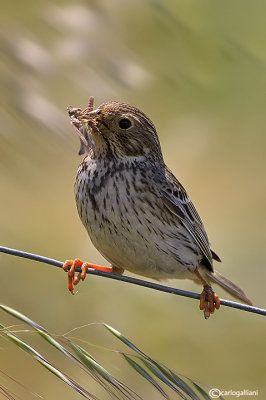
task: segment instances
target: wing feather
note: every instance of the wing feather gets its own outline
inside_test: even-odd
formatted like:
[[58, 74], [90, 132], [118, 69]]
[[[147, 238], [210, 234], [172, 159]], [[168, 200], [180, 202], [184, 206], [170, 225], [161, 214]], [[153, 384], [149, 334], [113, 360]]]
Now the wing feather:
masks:
[[174, 214], [176, 215], [183, 225], [188, 231], [199, 247], [202, 253], [205, 257], [207, 261], [209, 270], [213, 270], [212, 262], [213, 256], [207, 235], [200, 217], [196, 209], [187, 194], [184, 188], [167, 167], [165, 167], [165, 178], [160, 188], [160, 194], [166, 207]]

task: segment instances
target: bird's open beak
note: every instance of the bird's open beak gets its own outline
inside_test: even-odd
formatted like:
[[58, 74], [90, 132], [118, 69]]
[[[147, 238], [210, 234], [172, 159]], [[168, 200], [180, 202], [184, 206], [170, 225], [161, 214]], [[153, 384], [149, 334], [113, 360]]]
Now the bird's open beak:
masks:
[[98, 127], [98, 123], [101, 121], [100, 114], [100, 109], [92, 110], [93, 106], [93, 97], [90, 97], [88, 104], [85, 110], [82, 111], [80, 108], [76, 108], [68, 107], [68, 111], [71, 121], [71, 123], [75, 129], [80, 139], [80, 148], [79, 155], [89, 152], [91, 148], [94, 144], [93, 139], [91, 135], [92, 132], [97, 132], [98, 134], [102, 134]]

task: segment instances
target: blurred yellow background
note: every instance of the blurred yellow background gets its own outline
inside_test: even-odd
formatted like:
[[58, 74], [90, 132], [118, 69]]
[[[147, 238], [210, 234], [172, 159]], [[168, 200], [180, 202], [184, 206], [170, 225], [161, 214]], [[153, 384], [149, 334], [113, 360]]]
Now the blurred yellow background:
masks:
[[[266, 101], [265, 2], [240, 0], [219, 2], [190, 0], [108, 1], [26, 0], [2, 3], [1, 7], [1, 54], [0, 72], [1, 86], [0, 169], [1, 195], [0, 244], [62, 260], [78, 257], [91, 262], [107, 264], [90, 242], [77, 214], [73, 192], [75, 174], [81, 159], [78, 155], [79, 141], [70, 125], [66, 106], [85, 107], [89, 96], [94, 95], [96, 106], [108, 100], [126, 101], [142, 109], [155, 123], [162, 145], [165, 161], [184, 185], [202, 217], [213, 248], [222, 258], [223, 264], [216, 264], [217, 269], [244, 289], [256, 306], [265, 307], [266, 255], [266, 156], [265, 113]], [[0, 302], [17, 309], [44, 326], [52, 333], [60, 334], [82, 325], [103, 321], [122, 332], [148, 354], [178, 372], [222, 390], [259, 390], [259, 398], [266, 398], [265, 367], [265, 321], [261, 316], [223, 307], [206, 322], [195, 301], [92, 276], [79, 286], [75, 297], [68, 294], [66, 273], [50, 266], [0, 254], [1, 281]], [[0, 369], [49, 399], [78, 399], [78, 395], [11, 343], [0, 339]], [[118, 348], [118, 344], [100, 327], [91, 326], [75, 332], [75, 336], [89, 342], [88, 350], [98, 357], [104, 366], [147, 399], [157, 399], [161, 397], [108, 352], [96, 347]], [[86, 375], [78, 377], [77, 372], [70, 363], [65, 365], [65, 371], [103, 400], [104, 396]], [[41, 353], [50, 354], [54, 362], [60, 364], [64, 360], [31, 334], [24, 332], [20, 336], [35, 343]], [[189, 281], [170, 281], [170, 285], [199, 293], [200, 287]], [[0, 374], [0, 382], [25, 398], [25, 392]], [[0, 322], [7, 325], [18, 323], [1, 312]], [[218, 293], [224, 298], [230, 297], [219, 288]]]

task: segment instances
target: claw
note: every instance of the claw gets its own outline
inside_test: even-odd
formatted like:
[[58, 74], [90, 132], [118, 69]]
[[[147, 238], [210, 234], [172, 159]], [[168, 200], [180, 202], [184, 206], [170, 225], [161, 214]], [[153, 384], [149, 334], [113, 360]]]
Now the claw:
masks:
[[220, 308], [220, 301], [219, 297], [213, 290], [210, 284], [208, 284], [204, 278], [201, 275], [197, 268], [196, 268], [194, 272], [197, 277], [203, 285], [203, 290], [200, 296], [200, 304], [199, 306], [200, 310], [203, 310], [205, 319], [208, 319], [210, 316], [210, 314], [213, 314], [215, 310]]
[[[93, 269], [112, 273], [114, 268], [110, 267], [105, 267], [93, 264], [87, 263], [89, 262], [84, 262], [79, 259], [75, 259], [74, 261], [72, 260], [66, 260], [62, 267], [65, 272], [68, 272], [68, 289], [71, 293], [73, 295], [75, 294], [74, 289], [74, 285], [78, 284], [80, 280], [84, 280], [86, 276], [87, 269], [89, 268]], [[81, 273], [80, 271], [76, 277], [75, 275], [76, 267], [77, 268], [81, 268]]]
[[200, 309], [203, 310], [205, 319], [208, 319], [210, 316], [210, 314], [213, 314], [215, 310], [220, 308], [220, 300], [217, 294], [214, 292], [209, 284], [205, 284], [202, 292], [200, 296]]

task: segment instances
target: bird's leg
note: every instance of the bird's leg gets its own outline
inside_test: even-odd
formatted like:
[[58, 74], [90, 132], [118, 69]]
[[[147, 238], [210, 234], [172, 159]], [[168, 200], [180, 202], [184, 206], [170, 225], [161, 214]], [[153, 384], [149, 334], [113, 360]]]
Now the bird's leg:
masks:
[[219, 309], [220, 307], [220, 300], [218, 296], [213, 290], [211, 286], [201, 275], [197, 268], [196, 268], [194, 272], [198, 279], [199, 279], [203, 286], [203, 290], [200, 296], [200, 309], [203, 310], [205, 319], [208, 319], [210, 315], [214, 313], [215, 309]]
[[[84, 280], [86, 276], [87, 267], [88, 268], [103, 271], [111, 273], [113, 272], [117, 273], [116, 268], [111, 266], [112, 267], [105, 267], [93, 264], [87, 263], [89, 262], [84, 262], [79, 259], [75, 259], [74, 261], [72, 260], [66, 260], [63, 265], [63, 270], [67, 272], [68, 270], [68, 288], [70, 292], [74, 295], [74, 285], [78, 284], [80, 280]], [[79, 267], [81, 268], [81, 273], [80, 271], [76, 277], [75, 275], [75, 270]]]

